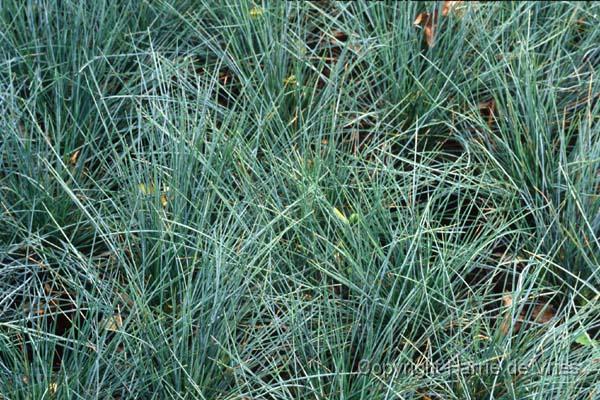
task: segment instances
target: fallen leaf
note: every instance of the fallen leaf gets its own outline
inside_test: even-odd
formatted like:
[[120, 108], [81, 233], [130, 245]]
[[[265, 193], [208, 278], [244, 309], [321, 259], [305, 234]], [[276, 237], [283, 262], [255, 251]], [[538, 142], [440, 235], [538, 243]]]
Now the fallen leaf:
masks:
[[53, 382], [49, 384], [48, 390], [51, 394], [55, 394], [57, 392], [58, 388], [58, 387], [57, 383]]
[[348, 34], [340, 30], [335, 30], [337, 31], [333, 31], [332, 34], [333, 40], [330, 41], [334, 44], [336, 44], [337, 41], [341, 42], [345, 42], [348, 38]]
[[359, 222], [360, 221], [360, 217], [358, 213], [352, 213], [348, 219], [348, 220], [350, 224], [355, 224]]
[[[435, 31], [437, 27], [439, 17], [437, 8], [432, 14], [428, 12], [423, 12], [417, 15], [413, 23], [415, 27], [416, 26], [422, 27], [424, 31], [425, 39], [427, 44], [430, 48], [434, 47], [435, 43]], [[456, 10], [457, 6], [463, 1], [449, 1], [447, 0], [443, 2], [442, 9], [442, 16], [446, 17], [452, 12]]]
[[168, 193], [170, 190], [170, 189], [167, 185], [162, 192], [160, 198], [161, 205], [164, 207], [166, 207], [168, 203]]
[[71, 165], [75, 165], [77, 162], [80, 152], [80, 150], [76, 150], [71, 156], [69, 160], [69, 161]]
[[[152, 183], [148, 185], [141, 183], [138, 186], [138, 187], [141, 193], [145, 195], [151, 195], [155, 193], [156, 192], [156, 188], [155, 187]], [[168, 203], [168, 197], [169, 187], [165, 187], [163, 191], [161, 192], [160, 197], [161, 206], [166, 207]]]
[[122, 317], [119, 311], [117, 313], [109, 317], [108, 318], [104, 323], [104, 327], [106, 330], [115, 332], [119, 330], [122, 327], [123, 323]]
[[481, 115], [485, 118], [487, 123], [490, 128], [492, 128], [496, 117], [496, 103], [494, 99], [489, 100], [478, 104], [478, 108]]
[[418, 14], [414, 22], [414, 26], [418, 26], [423, 28], [426, 41], [427, 44], [430, 48], [434, 46], [434, 39], [435, 29], [437, 21], [437, 9], [432, 16], [429, 12], [425, 12]]
[[574, 21], [577, 30], [580, 34], [581, 33], [585, 32], [586, 25], [588, 25], [587, 21], [583, 18], [581, 18]]
[[597, 341], [591, 338], [588, 333], [584, 331], [579, 335], [576, 337], [575, 342], [583, 346], [590, 347], [595, 347], [598, 345]]
[[[523, 324], [532, 322], [540, 324], [544, 324], [550, 322], [555, 316], [555, 311], [551, 304], [547, 303], [536, 303], [528, 319], [528, 314], [527, 310], [523, 309], [515, 321], [512, 320], [510, 311], [507, 313], [500, 326], [500, 330], [503, 335], [507, 335], [510, 330], [512, 322], [514, 322], [513, 331], [515, 334], [519, 332]], [[503, 296], [502, 300], [505, 308], [510, 308], [513, 304], [513, 297], [510, 293]]]
[[139, 190], [145, 195], [149, 195], [155, 192], [155, 188], [153, 183], [152, 185], [152, 183], [148, 185], [141, 183], [138, 186]]
[[297, 80], [295, 76], [296, 75], [291, 75], [284, 80], [284, 85], [289, 86], [294, 86], [298, 84]]
[[453, 1], [445, 0], [442, 7], [442, 16], [446, 16], [451, 12], [457, 8], [462, 1], [458, 0], [459, 1]]
[[257, 18], [263, 15], [264, 14], [264, 10], [262, 8], [258, 7], [253, 7], [250, 11], [249, 13], [252, 18]]
[[[501, 324], [500, 329], [503, 335], [507, 335], [510, 329], [511, 325], [511, 317], [510, 313], [507, 313], [503, 320]], [[508, 308], [512, 307], [513, 302], [512, 295], [506, 294], [502, 299], [504, 307], [508, 309]], [[514, 329], [517, 333], [520, 328], [520, 322], [516, 322]]]
[[336, 217], [341, 221], [346, 224], [350, 224], [349, 220], [346, 217], [338, 208], [334, 207], [333, 208], [333, 212]]
[[532, 318], [534, 322], [539, 323], [546, 323], [550, 321], [554, 318], [555, 314], [553, 307], [549, 304], [537, 304], [534, 308], [532, 312]]
[[45, 294], [49, 296], [54, 292], [52, 288], [48, 282], [44, 283], [44, 288]]

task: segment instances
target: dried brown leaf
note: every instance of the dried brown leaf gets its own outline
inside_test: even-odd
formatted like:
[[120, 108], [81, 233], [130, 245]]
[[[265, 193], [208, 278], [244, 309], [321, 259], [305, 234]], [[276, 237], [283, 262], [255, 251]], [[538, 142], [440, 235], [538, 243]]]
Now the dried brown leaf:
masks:
[[[422, 27], [424, 32], [426, 43], [431, 49], [435, 44], [435, 32], [437, 28], [439, 16], [438, 14], [438, 10], [434, 10], [433, 14], [427, 12], [423, 12], [417, 15], [413, 23], [416, 26]], [[450, 13], [455, 12], [462, 1], [449, 1], [447, 0], [443, 2], [441, 15], [444, 17], [448, 16]]]
[[478, 108], [481, 115], [485, 118], [487, 123], [490, 128], [493, 128], [494, 121], [496, 117], [496, 103], [494, 99], [489, 100], [478, 104]]
[[414, 21], [414, 26], [418, 26], [423, 28], [426, 42], [429, 48], [434, 47], [435, 34], [435, 30], [437, 23], [437, 10], [432, 14], [425, 12], [418, 14]]
[[70, 157], [69, 161], [71, 165], [75, 165], [77, 162], [80, 152], [80, 150], [76, 150]]
[[[536, 303], [528, 319], [527, 310], [522, 310], [522, 311], [514, 323], [513, 329], [513, 333], [518, 333], [524, 323], [535, 322], [533, 323], [544, 324], [550, 322], [556, 315], [554, 308], [550, 303]], [[500, 326], [500, 330], [503, 335], [507, 335], [511, 327], [512, 319], [509, 311], [507, 312]], [[511, 293], [503, 296], [502, 300], [505, 308], [511, 308], [514, 302]]]
[[532, 312], [532, 317], [534, 322], [541, 323], [546, 323], [552, 320], [555, 315], [555, 311], [553, 307], [549, 304], [537, 304], [534, 308]]
[[336, 30], [332, 32], [333, 41], [332, 39], [331, 42], [335, 44], [336, 42], [337, 41], [342, 42], [346, 42], [348, 38], [348, 34], [340, 30]]
[[121, 315], [119, 311], [117, 313], [107, 318], [104, 323], [104, 326], [106, 330], [115, 332], [119, 330], [123, 325], [123, 320]]
[[447, 16], [448, 14], [456, 9], [462, 1], [458, 0], [459, 1], [453, 1], [445, 0], [442, 7], [442, 14], [443, 16]]

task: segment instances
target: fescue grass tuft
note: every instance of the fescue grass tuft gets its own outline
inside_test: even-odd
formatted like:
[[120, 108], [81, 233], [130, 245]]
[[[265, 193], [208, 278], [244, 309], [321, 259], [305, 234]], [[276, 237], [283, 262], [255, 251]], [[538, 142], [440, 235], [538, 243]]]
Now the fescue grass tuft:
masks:
[[600, 397], [600, 275], [600, 80], [600, 5], [596, 2], [381, 2], [121, 1], [0, 0], [0, 399], [546, 399], [594, 399]]

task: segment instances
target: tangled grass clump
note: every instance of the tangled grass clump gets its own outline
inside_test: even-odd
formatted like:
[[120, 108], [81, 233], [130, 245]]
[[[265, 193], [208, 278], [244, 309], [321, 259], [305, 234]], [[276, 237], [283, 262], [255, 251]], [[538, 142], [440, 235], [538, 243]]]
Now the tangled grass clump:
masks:
[[0, 399], [515, 399], [592, 399], [600, 397], [600, 329], [599, 283], [600, 237], [599, 2], [275, 2], [182, 0], [93, 1], [0, 0]]

